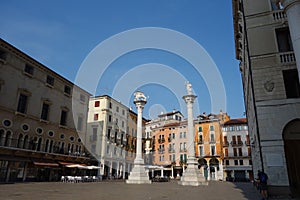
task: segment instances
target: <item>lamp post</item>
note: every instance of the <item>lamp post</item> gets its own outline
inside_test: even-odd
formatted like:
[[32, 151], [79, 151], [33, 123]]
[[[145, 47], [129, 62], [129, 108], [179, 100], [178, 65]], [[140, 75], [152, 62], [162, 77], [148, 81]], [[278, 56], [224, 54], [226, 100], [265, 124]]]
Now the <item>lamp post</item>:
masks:
[[131, 184], [150, 184], [151, 182], [149, 179], [148, 173], [146, 172], [144, 164], [144, 160], [142, 157], [142, 113], [144, 106], [147, 102], [147, 99], [143, 92], [138, 91], [134, 93], [135, 98], [134, 99], [134, 104], [136, 105], [137, 111], [137, 140], [136, 153], [136, 157], [134, 161], [134, 166], [128, 178], [128, 180], [126, 180], [126, 183]]
[[198, 168], [198, 163], [195, 156], [195, 151], [194, 130], [193, 109], [193, 103], [197, 96], [193, 94], [192, 89], [192, 85], [188, 82], [187, 81], [186, 86], [187, 92], [188, 94], [182, 97], [187, 105], [187, 111], [188, 117], [187, 121], [188, 125], [188, 136], [187, 134], [188, 142], [188, 153], [187, 164], [187, 168], [183, 173], [183, 175], [178, 183], [181, 185], [199, 186], [200, 185], [208, 185], [208, 183], [200, 172]]

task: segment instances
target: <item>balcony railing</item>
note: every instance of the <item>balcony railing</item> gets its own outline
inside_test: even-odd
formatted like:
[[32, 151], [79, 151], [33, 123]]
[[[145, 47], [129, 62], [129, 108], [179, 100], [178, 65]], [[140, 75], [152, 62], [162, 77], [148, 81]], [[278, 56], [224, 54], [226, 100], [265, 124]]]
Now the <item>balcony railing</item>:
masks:
[[164, 143], [165, 141], [165, 139], [163, 138], [159, 138], [158, 141], [160, 143]]
[[165, 152], [165, 150], [163, 149], [158, 149], [158, 153], [160, 154], [164, 154]]
[[279, 60], [281, 63], [286, 64], [291, 63], [295, 63], [296, 59], [295, 58], [294, 52], [292, 51], [288, 52], [281, 52], [278, 54]]
[[223, 143], [223, 147], [228, 147], [229, 146], [229, 142], [228, 141], [224, 141]]
[[169, 151], [167, 152], [171, 153], [175, 153], [175, 150], [172, 148], [171, 148], [167, 150]]
[[241, 141], [232, 141], [231, 144], [233, 146], [242, 146], [243, 144], [243, 142]]
[[282, 21], [287, 19], [287, 17], [284, 11], [282, 10], [275, 10], [277, 11], [273, 11], [273, 13], [272, 13], [274, 21]]
[[203, 144], [203, 140], [198, 140], [198, 144]]

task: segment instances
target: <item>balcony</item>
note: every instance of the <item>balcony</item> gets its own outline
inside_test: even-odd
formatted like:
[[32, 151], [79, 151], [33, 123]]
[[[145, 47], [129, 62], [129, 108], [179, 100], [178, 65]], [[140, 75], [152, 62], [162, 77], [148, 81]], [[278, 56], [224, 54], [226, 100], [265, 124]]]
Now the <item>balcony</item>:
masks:
[[231, 144], [233, 146], [242, 146], [243, 144], [243, 142], [241, 141], [232, 141]]
[[284, 11], [282, 10], [275, 10], [277, 11], [273, 11], [272, 16], [273, 14], [273, 20], [276, 21], [284, 21], [288, 18], [287, 17]]
[[167, 152], [171, 153], [175, 153], [175, 150], [172, 148], [171, 148], [167, 150], [169, 151]]
[[229, 142], [228, 141], [224, 141], [223, 143], [223, 147], [228, 147], [229, 146]]
[[203, 140], [198, 140], [198, 144], [203, 144]]
[[164, 143], [165, 141], [165, 139], [163, 138], [159, 138], [158, 141], [158, 143]]
[[158, 153], [160, 154], [164, 154], [165, 152], [165, 150], [163, 149], [158, 149]]
[[211, 144], [215, 143], [216, 142], [215, 139], [212, 139], [208, 142]]
[[250, 141], [248, 140], [246, 140], [245, 143], [247, 146], [250, 146]]
[[295, 56], [293, 51], [288, 51], [290, 52], [281, 52], [278, 54], [278, 58], [280, 62], [280, 63], [285, 64], [291, 64], [296, 62]]

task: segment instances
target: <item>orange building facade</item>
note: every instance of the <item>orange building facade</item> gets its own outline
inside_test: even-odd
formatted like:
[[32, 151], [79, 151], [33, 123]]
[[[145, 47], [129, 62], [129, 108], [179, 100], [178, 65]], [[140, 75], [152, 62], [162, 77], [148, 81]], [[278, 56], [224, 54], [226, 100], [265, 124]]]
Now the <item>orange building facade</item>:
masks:
[[224, 155], [223, 156], [222, 137], [222, 125], [231, 118], [225, 113], [220, 112], [220, 114], [199, 115], [197, 120], [195, 120], [195, 148], [196, 156], [198, 159], [200, 169], [203, 173], [206, 179], [211, 180], [223, 180], [223, 167], [222, 163]]

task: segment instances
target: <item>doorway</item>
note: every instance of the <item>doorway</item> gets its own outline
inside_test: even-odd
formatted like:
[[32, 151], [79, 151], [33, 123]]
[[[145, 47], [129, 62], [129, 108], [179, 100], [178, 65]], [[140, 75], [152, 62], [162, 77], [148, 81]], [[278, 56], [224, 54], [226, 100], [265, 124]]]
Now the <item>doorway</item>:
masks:
[[283, 131], [284, 146], [285, 150], [285, 154], [289, 179], [290, 189], [293, 196], [300, 197], [300, 144], [300, 119], [297, 119], [292, 121], [287, 124]]

